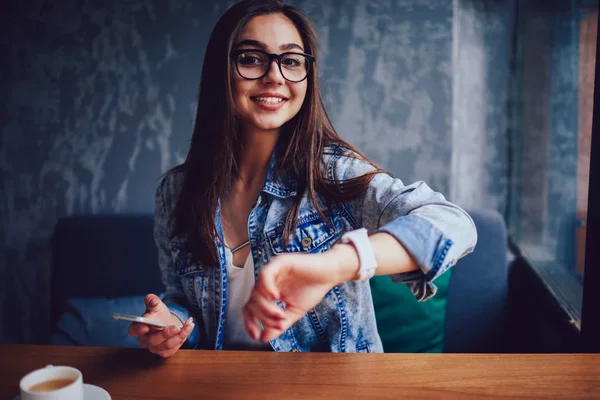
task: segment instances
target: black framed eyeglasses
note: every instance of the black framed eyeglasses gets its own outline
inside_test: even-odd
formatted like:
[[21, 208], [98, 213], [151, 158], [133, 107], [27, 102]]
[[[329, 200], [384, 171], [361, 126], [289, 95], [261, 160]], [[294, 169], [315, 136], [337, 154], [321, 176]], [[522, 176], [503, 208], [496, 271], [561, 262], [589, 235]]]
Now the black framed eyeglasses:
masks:
[[260, 79], [266, 76], [273, 61], [276, 60], [281, 74], [287, 81], [294, 82], [300, 82], [307, 78], [311, 66], [315, 59], [312, 55], [299, 52], [288, 52], [280, 54], [272, 54], [262, 50], [250, 49], [252, 50], [245, 49], [241, 50], [236, 50], [231, 52], [231, 57], [235, 63], [236, 69], [241, 77], [248, 80], [253, 80]]

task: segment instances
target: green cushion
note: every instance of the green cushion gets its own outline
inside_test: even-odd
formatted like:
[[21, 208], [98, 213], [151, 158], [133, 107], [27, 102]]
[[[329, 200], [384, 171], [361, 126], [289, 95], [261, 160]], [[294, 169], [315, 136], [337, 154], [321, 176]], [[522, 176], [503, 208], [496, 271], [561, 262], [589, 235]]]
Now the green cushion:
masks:
[[452, 270], [451, 269], [434, 280], [438, 290], [435, 296], [424, 302], [418, 302], [407, 286], [401, 283], [394, 283], [388, 275], [372, 277], [370, 281], [378, 329], [386, 353], [442, 353], [444, 348], [444, 338], [446, 315], [447, 293]]

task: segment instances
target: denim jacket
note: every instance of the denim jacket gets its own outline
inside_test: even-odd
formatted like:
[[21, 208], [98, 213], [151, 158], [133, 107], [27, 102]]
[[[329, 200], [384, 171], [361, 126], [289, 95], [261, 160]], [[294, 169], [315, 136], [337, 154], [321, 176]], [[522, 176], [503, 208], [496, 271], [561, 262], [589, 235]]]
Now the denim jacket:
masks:
[[[371, 233], [386, 232], [394, 236], [416, 260], [420, 270], [391, 276], [393, 281], [407, 285], [420, 302], [434, 295], [437, 289], [433, 281], [456, 263], [458, 259], [472, 251], [477, 241], [477, 234], [473, 221], [467, 213], [420, 181], [407, 186], [385, 173], [376, 174], [364, 194], [355, 200], [333, 205], [331, 212], [332, 228], [320, 216], [306, 194], [296, 192], [296, 182], [290, 178], [278, 178], [273, 169], [275, 159], [273, 155], [264, 186], [248, 217], [249, 240], [257, 278], [259, 272], [274, 256], [284, 253], [319, 253], [327, 251], [344, 232], [363, 227]], [[164, 300], [171, 312], [183, 321], [193, 315], [195, 327], [182, 348], [223, 350], [226, 303], [228, 288], [225, 249], [215, 237], [220, 265], [201, 265], [191, 261], [191, 254], [181, 241], [169, 239], [170, 219], [183, 179], [182, 173], [170, 171], [161, 179], [156, 192], [155, 215], [155, 239], [159, 254], [159, 263], [166, 290]], [[270, 344], [275, 351], [383, 352], [383, 348], [377, 329], [369, 281], [349, 281], [332, 288], [321, 302]], [[342, 180], [360, 176], [374, 169], [367, 162], [345, 155], [343, 148], [331, 147], [326, 150], [324, 163], [329, 180]], [[284, 248], [281, 239], [286, 213], [296, 196], [302, 196], [297, 228]], [[220, 212], [219, 206], [216, 212], [217, 231], [222, 235]]]

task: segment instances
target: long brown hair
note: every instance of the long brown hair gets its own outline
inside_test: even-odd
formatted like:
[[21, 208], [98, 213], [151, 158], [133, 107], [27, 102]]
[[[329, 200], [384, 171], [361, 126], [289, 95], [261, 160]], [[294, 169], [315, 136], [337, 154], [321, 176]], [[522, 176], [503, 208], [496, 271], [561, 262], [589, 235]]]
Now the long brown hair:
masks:
[[[256, 16], [277, 13], [283, 14], [293, 22], [305, 43], [305, 52], [317, 57], [317, 40], [315, 31], [310, 21], [301, 11], [278, 0], [244, 0], [231, 7], [218, 21], [208, 42], [203, 65], [194, 130], [189, 151], [185, 163], [176, 168], [184, 172], [183, 184], [175, 207], [171, 238], [183, 236], [194, 260], [204, 265], [218, 265], [218, 260], [215, 242], [217, 235], [215, 216], [218, 200], [231, 190], [232, 184], [239, 172], [235, 157], [239, 150], [240, 132], [236, 116], [232, 82], [232, 66], [229, 55], [235, 42], [249, 21]], [[328, 207], [333, 203], [353, 200], [365, 191], [374, 174], [382, 171], [373, 164], [375, 171], [359, 177], [339, 182], [331, 182], [322, 172], [324, 149], [331, 144], [353, 151], [355, 156], [367, 160], [353, 146], [341, 139], [335, 131], [327, 114], [319, 91], [317, 79], [317, 68], [313, 65], [309, 72], [306, 97], [298, 114], [282, 127], [277, 148], [278, 153], [275, 169], [278, 175], [288, 174], [297, 180], [297, 195], [286, 219], [283, 234], [284, 244], [296, 226], [302, 195], [306, 192], [321, 216], [329, 222], [316, 199], [317, 192], [323, 197]]]

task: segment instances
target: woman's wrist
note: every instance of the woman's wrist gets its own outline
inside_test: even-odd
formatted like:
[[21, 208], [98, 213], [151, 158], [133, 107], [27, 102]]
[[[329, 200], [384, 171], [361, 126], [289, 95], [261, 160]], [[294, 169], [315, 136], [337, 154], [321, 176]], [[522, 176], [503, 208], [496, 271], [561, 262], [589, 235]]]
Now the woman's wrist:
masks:
[[[377, 233], [369, 237], [374, 250], [377, 263], [377, 268], [374, 275], [387, 275], [410, 272], [419, 269], [418, 265], [415, 260], [398, 240], [388, 233]], [[359, 275], [360, 261], [357, 251], [353, 245], [348, 243], [337, 243], [327, 252], [323, 254], [329, 258], [327, 264], [331, 266], [333, 272], [331, 275], [334, 286], [349, 281], [357, 279]]]
[[352, 244], [340, 243], [336, 244], [328, 251], [324, 255], [329, 258], [328, 264], [331, 265], [332, 271], [332, 282], [334, 286], [357, 278], [360, 266], [360, 262], [357, 251]]

